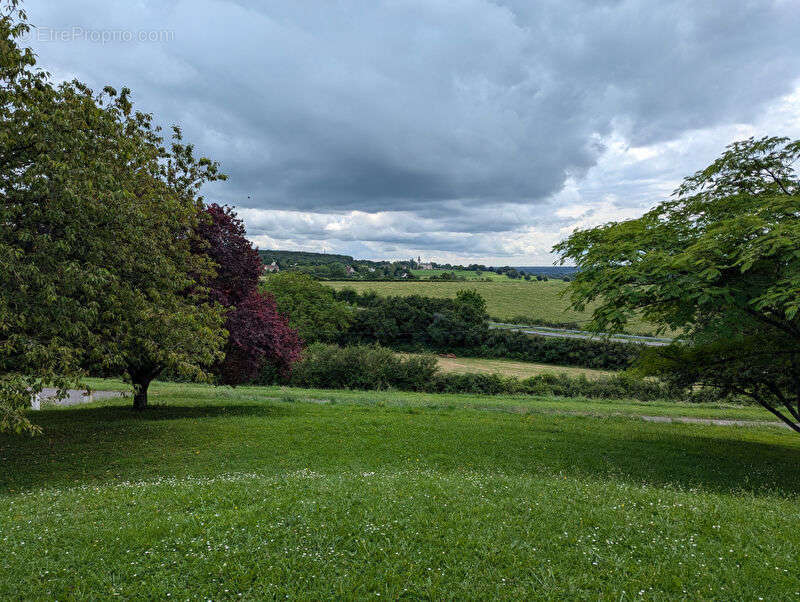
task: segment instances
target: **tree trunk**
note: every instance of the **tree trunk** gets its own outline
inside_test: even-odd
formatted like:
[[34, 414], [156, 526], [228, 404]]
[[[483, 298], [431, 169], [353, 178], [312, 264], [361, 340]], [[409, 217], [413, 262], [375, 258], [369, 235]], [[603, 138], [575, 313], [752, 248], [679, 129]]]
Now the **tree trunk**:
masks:
[[147, 408], [148, 404], [148, 388], [151, 381], [150, 379], [140, 379], [133, 382], [134, 388], [133, 406], [135, 410], [143, 410]]

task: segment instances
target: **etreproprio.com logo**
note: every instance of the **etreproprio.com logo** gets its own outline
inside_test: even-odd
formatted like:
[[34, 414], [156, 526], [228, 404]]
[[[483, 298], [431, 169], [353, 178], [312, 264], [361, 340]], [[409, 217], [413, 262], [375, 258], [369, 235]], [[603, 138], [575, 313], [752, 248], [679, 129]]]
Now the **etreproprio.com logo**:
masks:
[[45, 27], [40, 26], [30, 29], [22, 38], [27, 41], [44, 42], [86, 42], [103, 44], [114, 43], [157, 43], [170, 42], [174, 40], [175, 35], [173, 30], [139, 30], [117, 29], [94, 29], [77, 26], [67, 28]]

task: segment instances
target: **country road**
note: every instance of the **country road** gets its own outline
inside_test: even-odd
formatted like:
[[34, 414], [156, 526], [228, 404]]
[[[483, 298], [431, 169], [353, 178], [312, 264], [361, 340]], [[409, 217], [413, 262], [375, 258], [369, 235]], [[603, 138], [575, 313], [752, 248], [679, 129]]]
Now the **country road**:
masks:
[[[597, 339], [605, 337], [606, 333], [594, 333], [586, 331], [538, 326], [513, 324], [498, 322], [490, 322], [490, 328], [494, 329], [509, 330], [540, 336], [545, 336], [563, 338], [590, 339]], [[647, 346], [665, 346], [671, 343], [673, 339], [667, 338], [620, 334], [614, 334], [605, 339], [613, 342], [632, 343], [643, 344]]]

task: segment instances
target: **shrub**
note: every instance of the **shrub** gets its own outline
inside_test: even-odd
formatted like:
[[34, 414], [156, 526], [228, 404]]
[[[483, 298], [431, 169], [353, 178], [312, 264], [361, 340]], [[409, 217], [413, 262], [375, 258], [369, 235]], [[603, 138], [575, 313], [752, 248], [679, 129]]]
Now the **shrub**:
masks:
[[480, 347], [459, 349], [459, 354], [476, 357], [516, 359], [522, 361], [586, 367], [597, 369], [621, 370], [630, 367], [641, 354], [642, 345], [630, 343], [613, 342], [600, 339], [565, 338], [528, 335], [520, 332], [500, 330], [492, 330], [484, 339]]
[[404, 358], [385, 348], [369, 345], [341, 347], [335, 345], [313, 344], [304, 350], [302, 360], [295, 365], [289, 381], [293, 386], [316, 388], [335, 388], [377, 390], [392, 388], [415, 391], [422, 390], [437, 370], [435, 356], [419, 356]]
[[500, 319], [502, 318], [492, 317], [491, 320], [495, 322], [531, 326], [540, 326], [576, 330], [581, 330], [582, 328], [578, 322], [574, 321], [568, 321], [560, 322], [538, 318], [534, 318], [518, 315], [512, 318]]
[[517, 394], [547, 396], [613, 399], [636, 399], [642, 401], [665, 400], [681, 400], [688, 397], [683, 390], [676, 389], [658, 381], [641, 379], [627, 374], [614, 375], [603, 379], [589, 380], [584, 377], [571, 377], [565, 374], [544, 374], [522, 380], [514, 377], [505, 377], [494, 374], [449, 374], [437, 373], [425, 389], [429, 392], [440, 393], [465, 393], [491, 395], [505, 394], [512, 395]]

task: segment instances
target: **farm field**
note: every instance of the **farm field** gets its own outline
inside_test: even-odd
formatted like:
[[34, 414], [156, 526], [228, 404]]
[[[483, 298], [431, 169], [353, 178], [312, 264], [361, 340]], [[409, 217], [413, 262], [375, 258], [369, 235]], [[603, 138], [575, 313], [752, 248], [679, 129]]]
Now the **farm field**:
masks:
[[[506, 279], [506, 281], [486, 282], [411, 281], [407, 282], [390, 281], [386, 282], [333, 281], [325, 283], [337, 289], [351, 288], [359, 292], [373, 290], [380, 295], [420, 295], [434, 297], [454, 298], [457, 292], [465, 288], [475, 289], [486, 299], [489, 316], [507, 321], [522, 316], [534, 320], [544, 320], [554, 323], [576, 322], [580, 325], [585, 324], [590, 318], [590, 311], [578, 312], [568, 308], [568, 300], [560, 295], [568, 284], [562, 280], [536, 281], [522, 281]], [[627, 331], [633, 334], [645, 334], [653, 332], [654, 327], [642, 321], [634, 321], [629, 324]]]
[[[569, 400], [335, 391], [242, 387], [236, 389], [154, 382], [153, 401], [163, 404], [140, 416], [117, 401], [37, 413], [46, 434], [34, 439], [0, 435], [0, 536], [4, 549], [0, 598], [80, 599], [90, 597], [210, 599], [319, 598], [594, 598], [639, 599], [687, 598], [788, 599], [800, 590], [797, 568], [800, 477], [800, 438], [786, 429], [649, 423], [616, 414], [638, 411], [653, 414], [694, 411], [696, 415], [765, 418], [769, 415], [757, 408]], [[594, 416], [565, 416], [550, 411], [568, 408], [599, 408]], [[124, 388], [120, 382], [94, 381], [94, 387]]]
[[498, 374], [524, 379], [542, 374], [566, 374], [572, 377], [584, 376], [588, 379], [596, 379], [614, 374], [609, 371], [598, 370], [568, 366], [560, 366], [500, 359], [468, 358], [454, 358], [437, 356], [438, 366], [441, 371], [446, 372], [465, 374], [469, 373]]
[[430, 270], [414, 269], [409, 271], [419, 278], [424, 279], [428, 279], [433, 276], [439, 276], [445, 273], [455, 273], [457, 276], [466, 278], [468, 280], [475, 280], [480, 281], [488, 278], [494, 281], [512, 282], [513, 280], [504, 274], [498, 274], [494, 272], [487, 271], [479, 272], [468, 270], [454, 270], [436, 269]]

